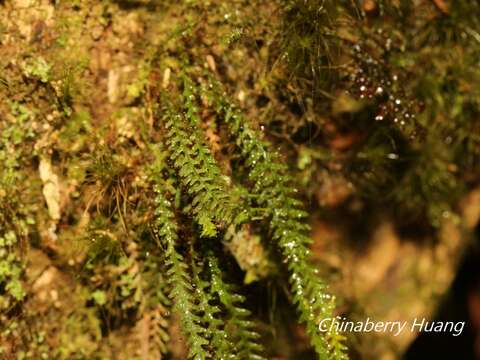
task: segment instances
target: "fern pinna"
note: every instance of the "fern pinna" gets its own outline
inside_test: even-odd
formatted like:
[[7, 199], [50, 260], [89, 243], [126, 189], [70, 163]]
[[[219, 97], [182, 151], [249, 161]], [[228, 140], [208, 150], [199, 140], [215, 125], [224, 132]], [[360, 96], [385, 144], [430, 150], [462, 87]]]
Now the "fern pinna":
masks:
[[[172, 287], [171, 295], [182, 318], [182, 325], [190, 347], [190, 357], [194, 359], [214, 358], [223, 359], [261, 359], [262, 347], [258, 344], [259, 336], [254, 329], [253, 322], [249, 320], [250, 312], [240, 306], [245, 299], [233, 292], [233, 287], [225, 283], [212, 245], [212, 238], [221, 238], [228, 226], [238, 226], [254, 219], [268, 223], [267, 232], [282, 254], [283, 262], [287, 264], [291, 294], [312, 343], [320, 359], [346, 359], [343, 337], [334, 331], [319, 333], [318, 325], [321, 319], [333, 317], [335, 299], [326, 290], [314, 267], [309, 262], [309, 226], [304, 222], [307, 215], [301, 208], [301, 202], [295, 198], [295, 191], [286, 166], [275, 153], [270, 150], [271, 146], [222, 93], [218, 84], [202, 91], [183, 75], [183, 94], [163, 97], [165, 135], [171, 163], [178, 176], [180, 189], [184, 194], [188, 204], [184, 208], [184, 213], [192, 216], [200, 230], [201, 251], [195, 251], [194, 239], [190, 241], [186, 258], [177, 251], [178, 236], [173, 214], [165, 198], [159, 192], [157, 202], [157, 217], [158, 233], [165, 244], [165, 256]], [[245, 191], [241, 186], [233, 184], [231, 179], [222, 174], [221, 168], [210, 152], [201, 127], [201, 119], [198, 113], [200, 94], [208, 98], [213, 106], [217, 115], [227, 126], [230, 136], [234, 138], [248, 173], [246, 198], [254, 199], [254, 210], [245, 204]]]

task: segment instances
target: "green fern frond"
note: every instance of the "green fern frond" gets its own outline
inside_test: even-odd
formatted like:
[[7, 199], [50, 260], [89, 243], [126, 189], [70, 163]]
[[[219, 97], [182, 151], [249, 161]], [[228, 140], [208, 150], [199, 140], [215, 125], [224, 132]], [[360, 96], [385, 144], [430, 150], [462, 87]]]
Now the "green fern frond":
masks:
[[195, 101], [196, 97], [195, 95], [196, 89], [191, 81], [184, 73], [182, 77], [183, 81], [183, 89], [182, 98], [185, 110], [186, 110], [185, 115], [189, 122], [193, 126], [199, 126], [200, 120], [198, 114], [198, 108]]
[[[224, 329], [224, 320], [222, 317], [222, 311], [219, 306], [215, 304], [215, 300], [212, 295], [208, 290], [210, 286], [208, 281], [201, 279], [200, 273], [201, 269], [192, 258], [192, 266], [193, 278], [195, 285], [195, 294], [198, 301], [198, 308], [203, 315], [202, 319], [210, 336], [210, 346], [214, 354], [216, 359], [220, 359], [224, 360], [229, 359], [235, 359], [233, 353], [234, 345]], [[192, 249], [192, 254], [195, 253]]]
[[264, 352], [263, 348], [258, 341], [260, 336], [255, 330], [255, 323], [249, 320], [251, 313], [241, 306], [245, 301], [244, 297], [234, 292], [233, 286], [225, 282], [222, 277], [222, 272], [218, 264], [218, 260], [211, 250], [206, 253], [206, 259], [210, 277], [210, 292], [217, 297], [219, 301], [225, 309], [229, 318], [226, 326], [228, 335], [234, 339], [236, 359], [245, 359], [260, 360], [265, 358], [259, 354]]
[[[294, 302], [300, 314], [300, 321], [304, 323], [313, 345], [321, 358], [346, 359], [341, 336], [335, 332], [323, 334], [319, 332], [318, 325], [323, 318], [331, 318], [335, 305], [335, 298], [326, 293], [326, 288], [313, 267], [309, 262], [310, 252], [308, 247], [312, 240], [308, 237], [309, 226], [302, 221], [308, 216], [301, 208], [301, 202], [296, 199], [292, 188], [287, 166], [270, 150], [271, 146], [242, 116], [240, 112], [223, 96], [217, 91], [206, 91], [210, 96], [214, 95], [217, 112], [223, 116], [231, 134], [235, 139], [246, 165], [252, 193], [258, 206], [257, 210], [263, 219], [268, 219], [271, 236], [280, 249], [288, 268], [290, 286]], [[237, 205], [229, 191], [234, 187], [226, 180], [206, 144], [200, 127], [195, 90], [190, 80], [184, 76], [184, 85], [181, 108], [177, 108], [167, 98], [166, 115], [167, 145], [170, 152], [172, 161], [180, 177], [180, 183], [192, 200], [189, 209], [202, 229], [202, 236], [209, 237], [216, 235], [218, 227], [240, 223], [251, 218], [242, 205]], [[249, 328], [253, 325], [247, 320], [248, 311], [236, 308], [236, 304], [242, 302], [243, 298], [229, 294], [224, 286], [217, 285], [221, 279], [218, 272], [213, 271], [210, 290], [218, 296], [220, 302], [232, 316], [231, 326], [244, 330], [236, 333], [239, 338], [232, 342], [239, 347], [239, 357], [257, 353], [260, 349], [255, 341], [256, 333]], [[207, 324], [218, 335], [224, 336], [216, 317], [220, 309], [214, 308], [204, 293], [208, 286], [198, 275], [194, 282], [199, 284], [196, 293], [200, 310], [203, 315], [203, 325]], [[217, 337], [213, 347], [227, 355], [229, 344]]]
[[280, 249], [289, 271], [289, 277], [293, 300], [300, 314], [300, 321], [304, 322], [312, 343], [321, 359], [344, 359], [348, 356], [344, 355], [345, 346], [341, 343], [342, 337], [336, 333], [320, 334], [318, 327], [319, 322], [325, 318], [331, 318], [335, 305], [334, 297], [326, 293], [326, 288], [313, 267], [309, 262], [310, 252], [308, 247], [312, 240], [308, 237], [309, 226], [300, 220], [307, 218], [307, 214], [301, 208], [301, 202], [294, 197], [296, 191], [291, 185], [292, 181], [288, 175], [287, 167], [271, 149], [270, 143], [262, 139], [262, 134], [254, 129], [249, 123], [227, 98], [221, 95], [217, 87], [216, 91], [211, 91], [207, 93], [217, 106], [217, 112], [222, 115], [224, 120], [233, 136], [249, 170], [248, 178], [253, 185], [252, 190], [253, 194], [257, 195], [257, 202], [268, 219], [271, 236]]
[[217, 226], [222, 226], [233, 223], [241, 223], [247, 218], [246, 213], [237, 203], [233, 196], [234, 192], [225, 176], [222, 176], [220, 168], [211, 154], [200, 132], [190, 124], [186, 120], [170, 103], [167, 107], [167, 119], [166, 123], [167, 135], [167, 143], [173, 163], [180, 177], [180, 182], [192, 199], [190, 209], [202, 230], [202, 236], [207, 237], [215, 236], [217, 232]]
[[194, 290], [192, 286], [192, 279], [188, 270], [188, 266], [183, 257], [175, 248], [178, 242], [178, 227], [174, 219], [174, 214], [171, 208], [171, 203], [157, 190], [157, 195], [155, 200], [156, 206], [155, 214], [156, 218], [155, 223], [157, 227], [158, 234], [164, 247], [168, 281], [171, 287], [169, 296], [173, 303], [173, 310], [180, 315], [182, 330], [186, 336], [189, 347], [189, 358], [196, 360], [203, 360], [210, 358], [208, 352], [203, 348], [209, 344], [207, 337], [206, 330], [202, 324], [202, 318], [198, 315], [195, 303]]

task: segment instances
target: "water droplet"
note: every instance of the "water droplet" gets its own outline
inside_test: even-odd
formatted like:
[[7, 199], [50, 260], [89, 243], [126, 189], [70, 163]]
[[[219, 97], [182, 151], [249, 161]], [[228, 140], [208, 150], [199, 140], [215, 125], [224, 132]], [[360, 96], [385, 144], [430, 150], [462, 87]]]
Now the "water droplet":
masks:
[[396, 105], [400, 105], [401, 104], [401, 100], [400, 99], [396, 99], [395, 102]]
[[384, 117], [381, 115], [377, 115], [375, 118], [376, 121], [380, 121], [384, 120]]
[[383, 94], [384, 91], [382, 87], [377, 87], [375, 92], [378, 96], [379, 95]]
[[366, 90], [366, 86], [363, 85], [360, 87], [360, 91], [364, 92]]
[[392, 153], [390, 153], [386, 156], [390, 159], [395, 160], [399, 158], [398, 154]]

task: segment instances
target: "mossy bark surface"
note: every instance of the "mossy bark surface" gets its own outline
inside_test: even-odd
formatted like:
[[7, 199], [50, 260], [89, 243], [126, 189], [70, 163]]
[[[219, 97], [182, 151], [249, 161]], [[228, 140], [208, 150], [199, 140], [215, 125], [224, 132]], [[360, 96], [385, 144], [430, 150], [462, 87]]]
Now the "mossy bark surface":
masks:
[[[216, 344], [227, 354], [255, 354], [250, 358], [312, 359], [331, 343], [315, 337], [308, 318], [318, 321], [326, 310], [353, 320], [405, 321], [434, 316], [454, 278], [461, 258], [479, 242], [474, 233], [480, 218], [480, 6], [470, 1], [264, 1], [56, 0], [0, 0], [0, 359], [157, 359], [214, 358]], [[386, 333], [344, 334], [351, 358], [399, 358], [418, 334], [404, 331], [399, 337]], [[185, 318], [171, 310], [201, 304], [206, 308], [189, 328], [218, 328], [218, 336], [245, 330], [247, 339], [231, 343], [198, 331], [203, 340], [192, 345], [180, 329]], [[196, 278], [201, 290], [184, 283], [175, 292], [191, 292], [183, 305], [170, 296], [172, 258], [177, 269], [187, 269], [182, 279]], [[172, 212], [163, 223], [155, 199], [166, 196]], [[165, 248], [161, 231], [171, 231], [168, 221], [176, 222], [178, 237]], [[182, 128], [167, 126], [175, 114], [182, 118]], [[300, 275], [320, 281], [295, 280]], [[217, 282], [229, 290], [224, 294]]]

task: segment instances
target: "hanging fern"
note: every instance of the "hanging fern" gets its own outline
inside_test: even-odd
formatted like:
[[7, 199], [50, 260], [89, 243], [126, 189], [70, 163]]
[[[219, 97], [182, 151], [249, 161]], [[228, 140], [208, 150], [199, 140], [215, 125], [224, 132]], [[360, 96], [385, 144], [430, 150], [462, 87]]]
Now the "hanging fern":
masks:
[[173, 163], [178, 172], [182, 186], [191, 197], [191, 211], [202, 229], [202, 236], [209, 237], [217, 235], [217, 226], [223, 227], [229, 224], [243, 222], [247, 217], [246, 212], [236, 205], [238, 201], [235, 197], [236, 191], [230, 187], [227, 177], [221, 175], [221, 172], [199, 132], [191, 127], [178, 109], [177, 112], [171, 102], [166, 99], [166, 116], [167, 142]]
[[255, 330], [253, 322], [249, 320], [251, 312], [241, 307], [245, 301], [244, 297], [235, 293], [232, 285], [225, 282], [222, 277], [222, 272], [218, 264], [218, 259], [214, 255], [212, 251], [208, 251], [206, 255], [208, 269], [210, 274], [210, 292], [216, 296], [228, 314], [229, 319], [226, 326], [229, 330], [228, 333], [234, 337], [234, 342], [236, 350], [237, 358], [242, 359], [249, 359], [258, 360], [265, 359], [259, 354], [263, 353], [263, 347], [257, 342], [260, 336]]
[[252, 192], [256, 195], [257, 202], [264, 215], [269, 220], [269, 228], [272, 238], [278, 246], [288, 267], [290, 284], [294, 302], [300, 313], [300, 321], [305, 323], [307, 331], [320, 358], [346, 359], [344, 352], [345, 347], [342, 343], [343, 337], [335, 332], [319, 333], [318, 324], [323, 318], [331, 318], [335, 303], [334, 297], [328, 294], [324, 285], [313, 266], [309, 263], [310, 251], [308, 247], [312, 240], [308, 237], [309, 226], [302, 220], [307, 217], [307, 213], [301, 209], [301, 202], [294, 197], [296, 191], [291, 185], [292, 181], [288, 175], [288, 168], [271, 149], [270, 145], [267, 141], [263, 140], [260, 132], [255, 130], [226, 97], [221, 94], [218, 83], [214, 91], [207, 91], [206, 95], [217, 105], [216, 110], [223, 118], [234, 138], [249, 171], [248, 178], [252, 185]]
[[223, 327], [224, 321], [222, 317], [221, 310], [219, 306], [215, 304], [212, 295], [208, 290], [209, 286], [210, 286], [208, 281], [201, 279], [201, 268], [192, 258], [192, 268], [194, 276], [193, 276], [196, 287], [195, 287], [197, 299], [199, 299], [198, 307], [203, 315], [202, 318], [203, 322], [206, 326], [208, 332], [210, 341], [210, 345], [215, 354], [215, 358], [222, 359], [234, 359], [233, 348], [234, 346]]
[[[220, 95], [219, 84], [204, 92], [215, 103], [217, 114], [223, 117], [230, 134], [235, 140], [247, 168], [251, 194], [247, 194], [248, 198], [254, 197], [258, 208], [254, 209], [256, 217], [267, 221], [271, 238], [278, 246], [288, 267], [290, 287], [294, 301], [300, 314], [300, 321], [304, 323], [312, 343], [320, 358], [345, 359], [343, 337], [333, 331], [323, 334], [318, 331], [318, 323], [325, 318], [331, 318], [336, 300], [326, 292], [326, 288], [314, 268], [309, 262], [310, 253], [309, 246], [311, 240], [308, 235], [309, 227], [305, 224], [306, 212], [301, 209], [301, 202], [295, 198], [292, 182], [288, 175], [288, 168], [271, 149], [270, 144], [249, 124], [225, 96]], [[198, 114], [198, 90], [184, 74], [183, 79], [183, 94], [179, 96], [181, 105], [176, 105], [175, 98], [164, 98], [166, 138], [173, 164], [179, 176], [182, 187], [192, 200], [186, 211], [192, 214], [200, 226], [202, 237], [213, 237], [222, 229], [231, 224], [240, 224], [252, 218], [251, 214], [245, 210], [245, 203], [234, 198], [231, 191], [236, 187], [222, 175], [220, 168], [205, 143]], [[255, 342], [257, 335], [251, 328], [252, 324], [246, 318], [250, 314], [237, 306], [244, 298], [230, 293], [231, 289], [223, 281], [213, 254], [207, 250], [209, 277], [205, 280], [194, 261], [191, 266], [193, 273], [192, 281], [196, 284], [195, 297], [198, 301], [195, 323], [205, 325], [210, 334], [210, 347], [216, 350], [221, 358], [228, 358], [233, 345], [238, 349], [238, 357], [259, 353], [261, 349]], [[223, 307], [231, 318], [229, 324], [236, 329], [234, 341], [226, 339], [228, 332], [221, 328], [220, 313]], [[199, 327], [201, 338], [205, 340], [205, 328]], [[217, 297], [220, 307], [212, 302]], [[184, 271], [187, 277], [187, 266]]]
[[174, 214], [171, 208], [170, 202], [157, 190], [157, 195], [155, 200], [156, 206], [155, 214], [156, 218], [157, 231], [164, 247], [166, 263], [168, 269], [166, 273], [171, 287], [170, 296], [173, 303], [173, 310], [180, 315], [182, 329], [187, 339], [189, 347], [189, 358], [196, 360], [203, 360], [209, 358], [207, 351], [203, 348], [208, 345], [206, 330], [202, 325], [202, 318], [198, 315], [195, 303], [195, 298], [193, 293], [192, 280], [188, 270], [188, 266], [183, 257], [176, 249], [178, 241], [178, 227], [174, 219]]
[[[204, 260], [198, 259], [192, 243], [190, 241], [190, 267], [183, 256], [176, 249], [178, 238], [178, 229], [170, 203], [157, 188], [156, 207], [155, 214], [156, 218], [157, 232], [165, 248], [166, 265], [168, 269], [166, 273], [171, 287], [170, 297], [174, 305], [172, 309], [181, 316], [182, 329], [186, 336], [190, 351], [188, 356], [192, 359], [263, 359], [258, 353], [262, 351], [262, 347], [256, 343], [259, 337], [253, 329], [253, 323], [247, 319], [251, 313], [237, 306], [244, 298], [230, 293], [231, 287], [221, 281], [219, 270], [212, 253], [208, 253]], [[225, 311], [230, 318], [229, 322], [233, 325], [235, 330], [234, 334], [227, 332], [224, 317]], [[205, 280], [201, 264], [206, 258], [209, 271]]]

